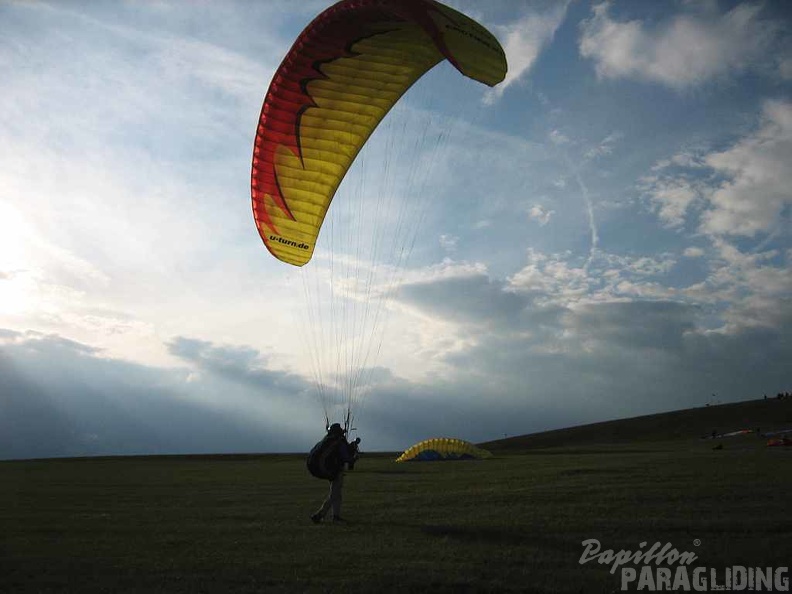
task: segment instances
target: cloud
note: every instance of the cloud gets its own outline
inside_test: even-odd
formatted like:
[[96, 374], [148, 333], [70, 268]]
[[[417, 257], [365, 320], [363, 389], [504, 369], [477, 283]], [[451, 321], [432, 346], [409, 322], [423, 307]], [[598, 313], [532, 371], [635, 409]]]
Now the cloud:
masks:
[[568, 136], [567, 136], [558, 129], [554, 129], [549, 133], [548, 137], [551, 143], [558, 145], [565, 145], [570, 143], [571, 141]]
[[671, 181], [657, 181], [650, 190], [650, 199], [661, 221], [669, 227], [681, 227], [685, 222], [686, 216], [690, 208], [699, 198], [698, 192], [689, 181], [682, 179], [678, 179]]
[[547, 255], [531, 249], [527, 253], [528, 263], [508, 279], [510, 288], [518, 293], [535, 296], [533, 298], [567, 303], [571, 300], [588, 294], [591, 287], [589, 276], [583, 267], [578, 267], [570, 264], [564, 255]]
[[55, 334], [45, 334], [34, 331], [19, 332], [3, 328], [0, 332], [0, 346], [7, 345], [24, 345], [25, 351], [49, 355], [60, 353], [75, 355], [100, 355], [102, 349], [65, 338]]
[[[558, 257], [533, 253], [533, 263], [507, 283], [493, 279], [483, 270], [432, 279], [405, 288], [398, 296], [428, 315], [443, 318], [449, 325], [441, 340], [456, 332], [467, 339], [437, 355], [451, 370], [446, 385], [458, 385], [461, 393], [469, 393], [474, 386], [487, 383], [489, 392], [497, 392], [500, 406], [509, 407], [516, 399], [523, 398], [525, 411], [546, 409], [554, 402], [563, 402], [568, 409], [588, 418], [601, 414], [631, 411], [654, 406], [667, 407], [698, 405], [701, 397], [714, 391], [733, 399], [772, 390], [785, 381], [785, 362], [792, 353], [792, 345], [783, 337], [792, 324], [791, 308], [776, 303], [767, 307], [776, 314], [775, 325], [724, 326], [718, 332], [708, 329], [712, 308], [691, 296], [642, 279], [651, 279], [668, 272], [674, 264], [672, 259], [610, 257], [609, 271], [592, 271], [589, 279], [582, 268], [573, 268]], [[764, 280], [782, 291], [785, 282], [770, 275]], [[624, 284], [632, 285], [632, 296], [616, 294]], [[757, 268], [745, 262], [745, 274]], [[652, 286], [657, 287], [657, 295], [649, 295]], [[756, 364], [763, 368], [760, 374], [754, 373]]]
[[792, 103], [773, 99], [764, 103], [757, 126], [722, 150], [715, 152], [704, 149], [685, 149], [671, 158], [660, 161], [652, 168], [653, 175], [643, 180], [643, 188], [647, 191], [653, 209], [665, 225], [678, 228], [689, 227], [710, 243], [710, 248], [688, 247], [682, 253], [689, 260], [697, 258], [704, 278], [685, 287], [665, 290], [666, 296], [704, 305], [711, 313], [706, 325], [711, 331], [733, 336], [752, 332], [771, 331], [787, 323], [786, 312], [790, 310], [789, 296], [792, 292], [791, 252], [783, 247], [789, 236], [792, 177], [788, 164], [792, 161]]
[[54, 456], [214, 452], [301, 451], [310, 440], [298, 416], [287, 425], [281, 412], [274, 408], [251, 405], [251, 397], [227, 388], [218, 394], [218, 384], [207, 381], [198, 384], [187, 382], [185, 370], [140, 365], [106, 357], [97, 349], [56, 335], [0, 330], [0, 458], [20, 458]]
[[487, 102], [493, 102], [499, 98], [508, 87], [524, 79], [533, 67], [544, 48], [551, 43], [557, 30], [565, 18], [570, 0], [552, 3], [542, 11], [538, 11], [527, 14], [514, 23], [507, 26], [493, 27], [493, 31], [502, 42], [509, 68], [506, 77], [502, 83], [488, 92], [486, 98]]
[[212, 342], [182, 337], [176, 337], [167, 343], [168, 350], [173, 355], [192, 364], [196, 369], [210, 373], [231, 381], [243, 384], [258, 390], [264, 390], [274, 395], [284, 398], [292, 397], [296, 393], [305, 392], [310, 385], [300, 376], [284, 371], [268, 369], [267, 360], [258, 350], [245, 346], [216, 346]]
[[792, 290], [792, 249], [782, 253], [772, 250], [765, 252], [745, 253], [722, 237], [715, 237], [712, 241], [716, 254], [711, 262], [711, 272], [706, 282], [711, 297], [729, 303], [722, 315], [724, 324], [721, 330], [727, 333], [738, 333], [747, 328], [762, 328], [773, 329], [783, 326], [790, 310], [790, 297]]
[[467, 324], [480, 325], [496, 324], [505, 328], [518, 316], [525, 306], [525, 298], [513, 292], [505, 292], [503, 283], [490, 278], [485, 271], [470, 268], [465, 271], [460, 269], [457, 274], [441, 274], [429, 279], [401, 284], [398, 293], [398, 299], [409, 304], [418, 306], [421, 310], [450, 321]]
[[602, 348], [643, 349], [657, 350], [678, 349], [686, 333], [695, 330], [695, 308], [682, 303], [663, 301], [634, 301], [630, 302], [586, 304], [576, 308], [569, 324], [586, 349]]
[[745, 137], [725, 151], [706, 155], [705, 163], [725, 179], [709, 198], [710, 207], [704, 215], [701, 227], [704, 232], [752, 237], [760, 232], [770, 232], [780, 225], [789, 225], [789, 216], [782, 213], [792, 205], [792, 169], [789, 165], [792, 161], [792, 103], [784, 101], [770, 101], [765, 104], [759, 129]]
[[[670, 107], [702, 122], [659, 130], [636, 94], [627, 106], [607, 94], [590, 98], [582, 89], [563, 43], [583, 5], [531, 3], [533, 12], [501, 36], [510, 56], [510, 78], [489, 99], [511, 89], [510, 106], [453, 121], [438, 111], [456, 100], [438, 95], [432, 106], [413, 93], [390, 116], [425, 115], [413, 129], [389, 116], [375, 136], [345, 181], [330, 213], [335, 218], [358, 175], [361, 201], [375, 194], [405, 198], [410, 208], [425, 200], [422, 229], [415, 228], [414, 266], [367, 288], [356, 282], [373, 270], [357, 264], [352, 243], [336, 251], [333, 266], [360, 270], [358, 278], [328, 284], [328, 299], [319, 296], [329, 383], [344, 383], [352, 372], [336, 366], [342, 349], [326, 310], [364, 308], [396, 283], [399, 291], [379, 311], [389, 311], [389, 334], [376, 334], [359, 383], [369, 393], [360, 419], [366, 448], [394, 448], [438, 432], [478, 439], [694, 404], [700, 392], [735, 399], [780, 388], [789, 351], [790, 274], [788, 176], [778, 168], [789, 158], [785, 101], [769, 102], [760, 122], [736, 140], [713, 114], [744, 112], [758, 89], [742, 87], [736, 98], [691, 92]], [[0, 308], [9, 328], [38, 328], [38, 334], [0, 329], [0, 408], [0, 456], [205, 451], [301, 451], [314, 442], [323, 422], [309, 376], [315, 363], [298, 348], [303, 337], [290, 313], [307, 285], [270, 261], [258, 240], [249, 213], [249, 140], [272, 69], [309, 15], [325, 6], [272, 1], [255, 7], [197, 5], [189, 15], [172, 4], [102, 10], [32, 4], [12, 4], [0, 40], [0, 67], [5, 91], [0, 97], [0, 184], [17, 220], [0, 206]], [[726, 26], [727, 15], [682, 1], [683, 14], [658, 21], [629, 21], [608, 4], [580, 31], [602, 43], [588, 56], [606, 76], [642, 78], [681, 89], [757, 68], [750, 40]], [[686, 41], [699, 33], [707, 51], [686, 79], [669, 44]], [[721, 66], [702, 66], [715, 44], [712, 32], [735, 39], [744, 57], [720, 56]], [[635, 177], [655, 163], [639, 189], [654, 217], [621, 218], [633, 205]], [[517, 90], [530, 75], [538, 111], [521, 109]], [[743, 14], [747, 34], [770, 32], [758, 12]], [[635, 54], [620, 56], [614, 43], [632, 27]], [[639, 131], [652, 148], [624, 140], [615, 129]], [[486, 8], [490, 13], [522, 10], [504, 2]], [[767, 70], [788, 67], [770, 51]], [[358, 326], [350, 334], [372, 338], [374, 331]], [[11, 294], [26, 311], [9, 308]], [[394, 181], [381, 193], [383, 176]]]
[[[8, 325], [55, 332], [112, 350], [112, 355], [167, 365], [175, 363], [163, 349], [162, 335], [212, 335], [214, 324], [228, 326], [230, 316], [246, 317], [263, 310], [248, 269], [260, 266], [262, 249], [241, 196], [249, 194], [249, 178], [238, 165], [250, 161], [249, 141], [271, 71], [293, 40], [279, 39], [286, 28], [275, 26], [305, 7], [284, 12], [284, 3], [242, 9], [238, 6], [197, 7], [188, 15], [177, 7], [153, 3], [133, 9], [119, 4], [111, 8], [39, 3], [9, 6], [0, 25], [0, 77], [5, 81], [0, 100], [0, 270], [26, 272], [0, 282], [0, 314]], [[223, 321], [217, 303], [235, 303]], [[270, 288], [281, 280], [277, 273], [268, 276]]]
[[550, 220], [555, 213], [555, 211], [546, 209], [544, 206], [535, 204], [529, 210], [529, 218], [538, 222], [540, 226], [544, 226], [548, 224]]
[[[766, 291], [744, 299], [726, 316], [764, 316], [765, 324], [734, 324], [713, 332], [705, 324], [712, 310], [696, 303], [696, 293], [650, 293], [653, 281], [674, 267], [671, 257], [629, 257], [603, 253], [589, 271], [570, 263], [571, 255], [529, 252], [529, 264], [505, 282], [491, 276], [482, 264], [449, 262], [413, 272], [393, 299], [428, 322], [409, 325], [413, 332], [427, 332], [427, 352], [449, 372], [408, 380], [381, 366], [365, 371], [370, 392], [359, 417], [363, 440], [369, 448], [398, 448], [431, 434], [446, 433], [479, 440], [566, 425], [701, 404], [700, 398], [715, 391], [726, 401], [781, 389], [792, 347], [784, 338], [792, 328], [789, 304], [770, 303], [769, 297], [791, 294], [790, 276], [765, 265], [770, 255], [744, 255], [722, 247], [723, 273], [701, 295], [760, 283]], [[172, 355], [189, 364], [190, 369], [149, 367], [108, 358], [103, 351], [57, 336], [0, 329], [0, 401], [9, 413], [0, 423], [0, 457], [203, 451], [300, 451], [314, 438], [319, 413], [300, 390], [307, 385], [299, 376], [273, 368], [268, 356], [250, 347], [179, 337], [167, 342]]]
[[584, 155], [586, 159], [594, 159], [612, 154], [614, 150], [614, 145], [623, 138], [623, 134], [618, 132], [614, 132], [605, 137], [598, 145], [587, 150]]
[[444, 267], [432, 269], [402, 285], [396, 299], [415, 307], [432, 319], [441, 319], [453, 325], [447, 331], [466, 335], [474, 344], [476, 332], [496, 329], [503, 334], [529, 332], [529, 320], [537, 321], [547, 316], [555, 325], [561, 312], [594, 304], [621, 303], [639, 300], [666, 301], [673, 297], [684, 298], [659, 283], [675, 266], [676, 261], [671, 255], [627, 257], [603, 252], [590, 269], [572, 263], [570, 254], [545, 254], [528, 249], [526, 264], [516, 273], [504, 281], [492, 277], [483, 266], [447, 261]]
[[533, 306], [546, 306], [569, 307], [589, 303], [606, 303], [612, 301], [624, 301], [636, 299], [663, 300], [678, 298], [677, 291], [664, 286], [665, 278], [677, 263], [671, 255], [663, 254], [656, 256], [626, 256], [599, 251], [595, 260], [580, 263], [568, 253], [556, 254], [546, 254], [528, 249], [526, 265], [508, 279], [508, 290], [531, 296]]
[[696, 247], [689, 247], [684, 250], [683, 255], [689, 258], [698, 258], [703, 257], [705, 253], [703, 249]]
[[595, 5], [593, 17], [582, 23], [579, 48], [582, 56], [594, 60], [598, 76], [605, 78], [631, 78], [652, 81], [677, 89], [689, 88], [713, 80], [760, 67], [768, 49], [773, 42], [778, 30], [773, 24], [760, 18], [761, 4], [740, 4], [724, 14], [710, 11], [683, 13], [656, 27], [651, 27], [638, 20], [622, 22], [611, 18], [611, 1]]
[[638, 186], [648, 196], [651, 207], [665, 226], [678, 228], [689, 223], [695, 224], [700, 232], [708, 236], [725, 236], [751, 238], [761, 235], [771, 236], [783, 233], [789, 224], [789, 209], [792, 204], [792, 172], [788, 165], [792, 160], [792, 103], [778, 99], [764, 102], [757, 127], [720, 152], [685, 149], [670, 158], [660, 160], [652, 168], [652, 174], [642, 179]]
[[652, 171], [657, 172], [663, 171], [675, 167], [689, 168], [692, 169], [706, 166], [702, 160], [701, 156], [698, 152], [691, 150], [684, 150], [667, 159], [662, 159], [652, 166]]
[[779, 73], [781, 77], [785, 80], [792, 80], [792, 57], [785, 57], [780, 60], [779, 67]]
[[453, 235], [447, 234], [441, 234], [439, 240], [440, 244], [444, 251], [449, 252], [454, 252], [456, 249], [459, 241], [459, 237]]

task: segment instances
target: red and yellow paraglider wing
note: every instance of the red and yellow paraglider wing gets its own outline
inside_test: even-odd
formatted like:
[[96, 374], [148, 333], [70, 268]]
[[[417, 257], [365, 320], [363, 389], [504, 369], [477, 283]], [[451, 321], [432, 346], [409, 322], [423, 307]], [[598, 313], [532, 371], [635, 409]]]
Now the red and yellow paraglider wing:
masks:
[[404, 22], [381, 20], [383, 15], [371, 10], [368, 20], [340, 20], [309, 28], [292, 49], [273, 80], [263, 107], [255, 143], [252, 182], [253, 211], [260, 234], [271, 253], [283, 261], [300, 266], [310, 261], [322, 222], [337, 188], [358, 152], [381, 120], [403, 93], [425, 72], [442, 58], [421, 29]]
[[418, 78], [445, 57], [466, 75], [494, 85], [505, 77], [505, 60], [502, 49], [487, 31], [460, 13], [430, 0], [343, 0], [318, 16], [301, 34], [275, 74], [264, 101], [255, 139], [251, 186], [253, 212], [260, 235], [272, 255], [288, 263], [301, 266], [311, 259], [319, 231], [335, 192], [359, 150], [391, 107]]

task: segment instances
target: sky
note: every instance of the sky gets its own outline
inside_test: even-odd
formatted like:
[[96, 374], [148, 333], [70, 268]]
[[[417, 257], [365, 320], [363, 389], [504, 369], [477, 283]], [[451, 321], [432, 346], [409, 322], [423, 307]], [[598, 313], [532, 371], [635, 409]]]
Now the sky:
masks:
[[[0, 459], [87, 455], [306, 451], [322, 436], [325, 419], [317, 389], [316, 356], [333, 358], [362, 333], [369, 335], [356, 368], [319, 377], [328, 384], [360, 372], [356, 426], [363, 450], [401, 450], [426, 437], [449, 436], [481, 441], [603, 420], [761, 397], [792, 389], [792, 12], [787, 2], [448, 0], [448, 4], [481, 22], [502, 42], [510, 68], [505, 81], [492, 89], [463, 77], [446, 62], [426, 74], [387, 117], [349, 172], [330, 210], [314, 261], [299, 270], [272, 258], [258, 238], [249, 203], [252, 144], [264, 95], [275, 70], [298, 34], [329, 2], [0, 1], [0, 455]], [[328, 288], [328, 262], [365, 271], [364, 253], [331, 244], [337, 230], [362, 238], [394, 237], [409, 248], [398, 264], [377, 263], [389, 281], [363, 287], [383, 316], [371, 331], [363, 321], [344, 339], [333, 323], [305, 312], [347, 302], [354, 318], [365, 298], [360, 274]], [[384, 204], [356, 225], [353, 204]], [[408, 232], [387, 223], [393, 209], [405, 213]]]

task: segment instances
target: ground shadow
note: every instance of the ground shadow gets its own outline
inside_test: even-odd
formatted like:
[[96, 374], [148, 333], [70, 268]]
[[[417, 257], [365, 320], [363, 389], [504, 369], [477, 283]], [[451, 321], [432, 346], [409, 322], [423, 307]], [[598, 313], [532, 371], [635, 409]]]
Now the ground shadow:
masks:
[[418, 471], [413, 470], [401, 469], [377, 469], [357, 470], [351, 471], [357, 474], [383, 474], [387, 475], [398, 474], [418, 474]]
[[531, 544], [559, 550], [567, 550], [570, 546], [569, 540], [547, 534], [540, 534], [522, 529], [494, 526], [464, 526], [444, 524], [420, 525], [420, 531], [427, 535], [456, 540], [462, 542], [482, 542], [495, 545], [522, 545]]

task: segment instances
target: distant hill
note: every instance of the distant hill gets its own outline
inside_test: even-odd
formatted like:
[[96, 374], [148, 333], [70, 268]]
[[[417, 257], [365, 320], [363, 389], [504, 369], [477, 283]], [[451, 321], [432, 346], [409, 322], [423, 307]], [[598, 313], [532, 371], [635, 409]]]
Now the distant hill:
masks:
[[792, 428], [792, 399], [764, 399], [696, 408], [591, 424], [531, 434], [483, 443], [482, 447], [495, 451], [604, 444], [621, 444], [635, 442], [651, 442], [698, 438], [711, 435], [713, 431], [720, 434], [743, 429], [759, 430], [763, 432]]

